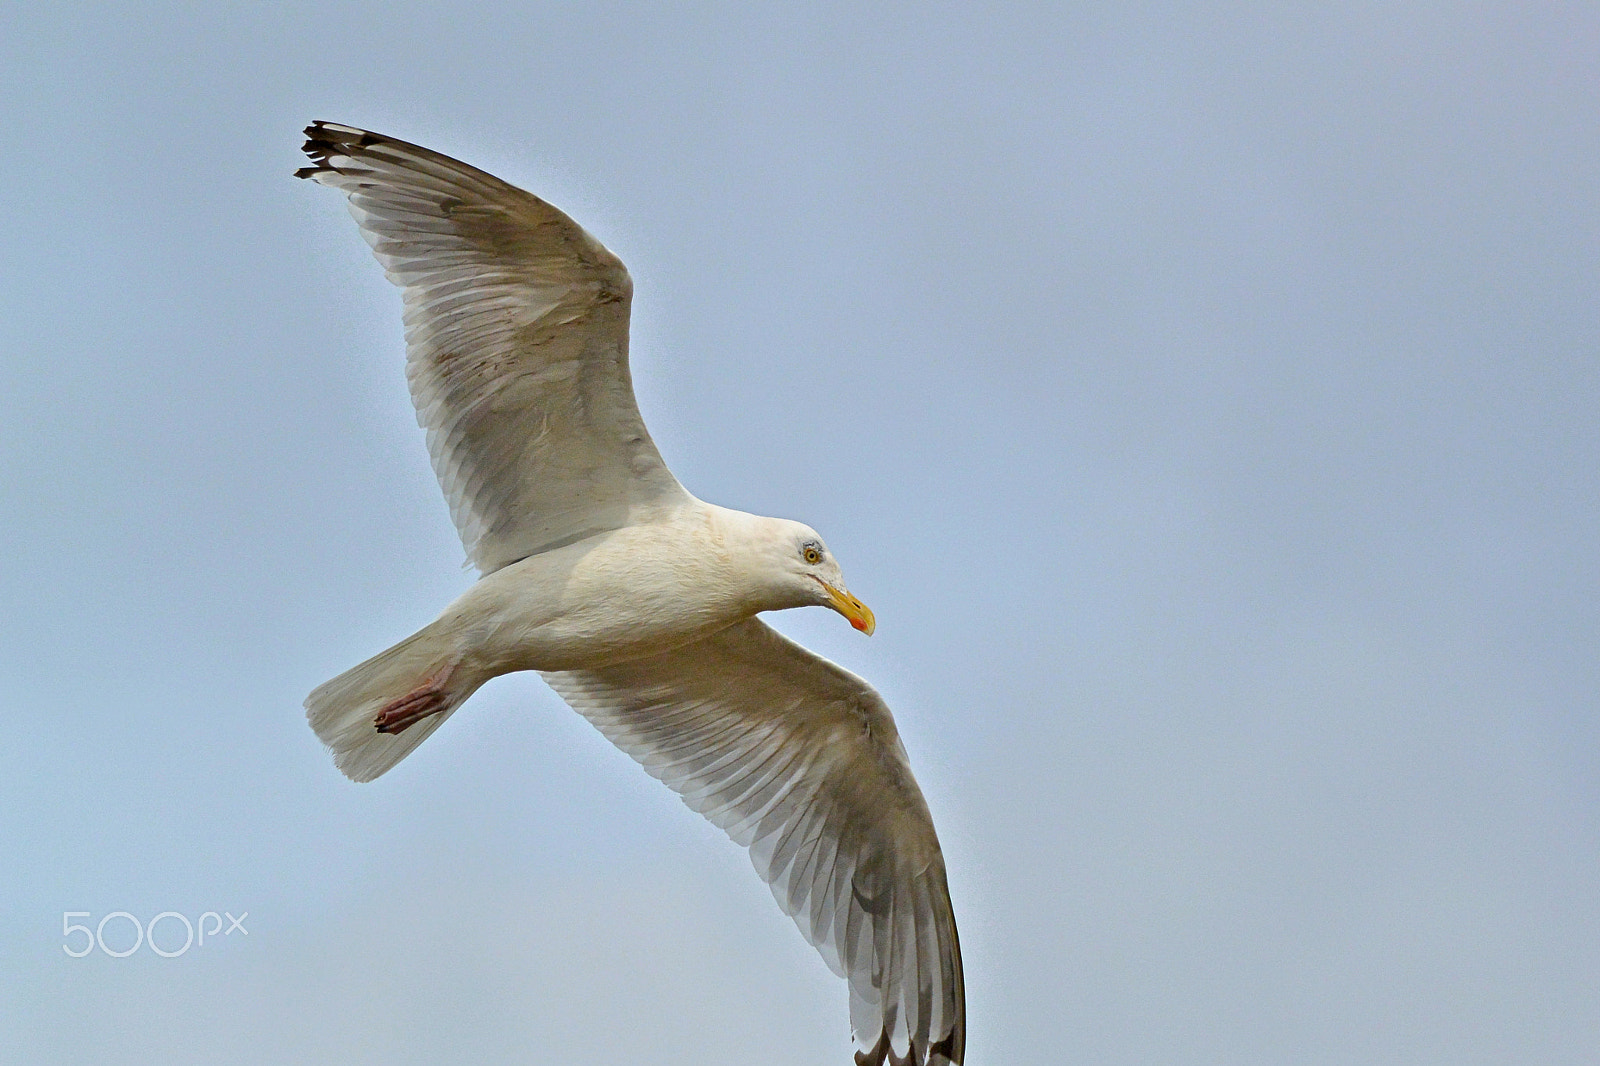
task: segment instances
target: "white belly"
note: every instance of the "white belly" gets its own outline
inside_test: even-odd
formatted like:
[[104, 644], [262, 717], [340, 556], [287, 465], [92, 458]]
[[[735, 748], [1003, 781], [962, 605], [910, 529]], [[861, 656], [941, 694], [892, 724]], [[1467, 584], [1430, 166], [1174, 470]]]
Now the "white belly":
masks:
[[697, 640], [753, 614], [747, 599], [738, 594], [719, 552], [707, 550], [702, 526], [652, 525], [621, 529], [524, 560], [487, 575], [447, 608], [439, 620], [455, 637], [464, 655], [463, 665], [488, 677], [516, 670], [566, 670], [638, 658]]

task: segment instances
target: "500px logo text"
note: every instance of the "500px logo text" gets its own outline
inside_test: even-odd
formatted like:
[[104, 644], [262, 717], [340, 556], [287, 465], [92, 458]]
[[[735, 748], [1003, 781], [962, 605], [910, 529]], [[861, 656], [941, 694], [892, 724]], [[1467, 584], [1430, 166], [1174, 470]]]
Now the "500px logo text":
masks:
[[[92, 912], [63, 912], [63, 950], [69, 957], [80, 958], [87, 956], [97, 947], [106, 955], [117, 959], [134, 954], [143, 944], [160, 957], [171, 958], [183, 955], [193, 947], [204, 947], [208, 937], [230, 936], [235, 932], [250, 935], [243, 924], [249, 913], [244, 911], [236, 918], [229, 912], [205, 911], [193, 922], [183, 914], [173, 911], [161, 912], [142, 925], [134, 915], [125, 911], [114, 911], [103, 916], [93, 928], [73, 921], [78, 918], [92, 918]], [[107, 944], [108, 925], [112, 934], [112, 944]], [[161, 944], [157, 939], [157, 928], [162, 927]], [[181, 944], [176, 942], [181, 928], [183, 938]], [[224, 929], [224, 916], [228, 924]], [[127, 946], [131, 934], [131, 946]]]

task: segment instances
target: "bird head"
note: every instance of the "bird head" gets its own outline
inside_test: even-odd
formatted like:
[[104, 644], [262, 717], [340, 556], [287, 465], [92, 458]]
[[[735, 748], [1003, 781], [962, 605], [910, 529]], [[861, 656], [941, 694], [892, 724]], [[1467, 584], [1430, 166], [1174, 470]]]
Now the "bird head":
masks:
[[841, 614], [856, 629], [870, 636], [875, 631], [875, 619], [872, 611], [848, 591], [840, 567], [818, 533], [802, 523], [780, 519], [765, 519], [761, 540], [761, 569], [770, 593], [783, 607], [812, 605], [825, 606]]

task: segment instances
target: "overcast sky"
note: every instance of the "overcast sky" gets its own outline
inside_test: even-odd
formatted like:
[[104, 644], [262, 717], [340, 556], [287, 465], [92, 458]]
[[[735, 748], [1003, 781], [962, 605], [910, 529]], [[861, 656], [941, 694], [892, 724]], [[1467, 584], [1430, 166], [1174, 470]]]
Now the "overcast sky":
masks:
[[[369, 126], [457, 156], [549, 198], [623, 257], [635, 279], [633, 364], [641, 406], [668, 464], [702, 499], [816, 525], [880, 623], [868, 641], [827, 611], [788, 612], [776, 624], [873, 681], [893, 706], [943, 840], [968, 973], [971, 1065], [1592, 1063], [1600, 1036], [1600, 15], [1593, 3], [1154, 5], [370, 4], [280, 5], [9, 5], [0, 21], [0, 692], [0, 1061], [32, 1064], [849, 1063], [846, 992], [776, 907], [740, 852], [527, 675], [496, 680], [399, 768], [370, 786], [344, 781], [302, 719], [305, 692], [421, 626], [470, 582], [405, 392], [399, 304], [334, 192], [290, 178], [309, 119]], [[63, 912], [249, 916], [180, 956], [67, 957]], [[120, 917], [102, 931], [115, 950], [133, 939]]]

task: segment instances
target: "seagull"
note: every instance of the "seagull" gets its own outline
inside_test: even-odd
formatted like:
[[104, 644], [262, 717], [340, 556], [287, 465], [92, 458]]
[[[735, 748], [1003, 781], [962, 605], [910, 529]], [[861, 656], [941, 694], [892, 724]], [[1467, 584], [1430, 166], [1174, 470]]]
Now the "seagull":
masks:
[[848, 590], [838, 562], [817, 532], [802, 523], [714, 506], [691, 495], [665, 466], [637, 409], [627, 360], [632, 279], [621, 261], [564, 213], [538, 197], [441, 153], [361, 129], [319, 121], [306, 128], [308, 165], [295, 174], [340, 191], [389, 280], [403, 291], [408, 383], [437, 477], [478, 580], [425, 628], [312, 691], [305, 703], [309, 723], [349, 779], [370, 782], [410, 753], [491, 677], [534, 669], [573, 709], [747, 851], [782, 908], [848, 987], [857, 1066], [960, 1066], [966, 1049], [963, 971], [941, 847], [888, 706], [868, 682], [775, 632], [759, 613], [820, 604], [870, 636], [874, 614]]

